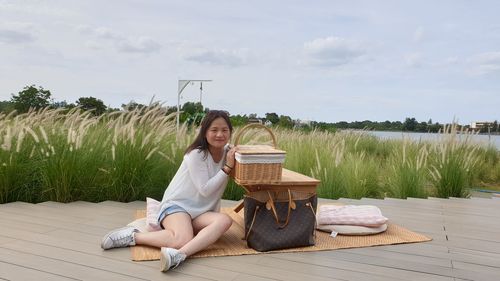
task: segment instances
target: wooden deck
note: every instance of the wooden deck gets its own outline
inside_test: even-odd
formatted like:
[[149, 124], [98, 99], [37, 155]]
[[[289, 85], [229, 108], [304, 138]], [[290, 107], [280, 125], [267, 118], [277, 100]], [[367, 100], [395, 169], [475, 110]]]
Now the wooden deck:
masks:
[[[373, 199], [352, 200], [344, 199], [339, 200], [355, 204], [372, 204], [381, 208], [384, 214], [393, 222], [432, 237], [432, 242], [330, 251], [191, 259], [175, 270], [164, 274], [158, 270], [158, 261], [148, 262], [131, 262], [129, 249], [100, 250], [100, 238], [111, 229], [121, 226], [131, 221], [135, 210], [145, 208], [145, 202], [120, 203], [108, 201], [99, 203], [75, 202], [66, 204], [51, 202], [32, 204], [18, 202], [0, 205], [0, 280], [184, 280], [401, 280], [500, 280], [500, 199], [437, 199], [431, 198], [402, 200], [394, 199], [377, 200]], [[237, 202], [225, 201], [226, 206]]]

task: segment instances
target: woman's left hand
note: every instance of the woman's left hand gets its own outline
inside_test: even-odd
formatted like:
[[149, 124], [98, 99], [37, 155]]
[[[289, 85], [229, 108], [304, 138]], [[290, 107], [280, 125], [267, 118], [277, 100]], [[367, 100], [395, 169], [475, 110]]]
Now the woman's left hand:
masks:
[[226, 157], [226, 166], [227, 164], [230, 168], [234, 168], [235, 160], [235, 154], [237, 150], [238, 152], [238, 147], [236, 146], [234, 147], [233, 147], [227, 152]]

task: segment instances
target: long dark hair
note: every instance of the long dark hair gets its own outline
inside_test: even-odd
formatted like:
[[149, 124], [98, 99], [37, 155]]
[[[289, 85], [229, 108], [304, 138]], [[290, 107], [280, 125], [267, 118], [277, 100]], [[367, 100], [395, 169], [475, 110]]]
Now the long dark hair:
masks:
[[206, 138], [206, 134], [213, 121], [218, 118], [223, 118], [226, 122], [228, 126], [230, 131], [230, 135], [232, 135], [233, 129], [232, 125], [230, 121], [228, 112], [220, 110], [210, 110], [206, 115], [202, 121], [201, 124], [200, 130], [197, 136], [191, 145], [186, 149], [185, 154], [190, 152], [195, 149], [198, 149], [204, 152], [204, 156], [207, 157], [208, 149], [209, 145]]

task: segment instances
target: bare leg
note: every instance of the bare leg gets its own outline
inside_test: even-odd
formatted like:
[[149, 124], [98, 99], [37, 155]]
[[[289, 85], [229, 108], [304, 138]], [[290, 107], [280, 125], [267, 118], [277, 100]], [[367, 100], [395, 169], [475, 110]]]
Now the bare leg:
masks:
[[195, 237], [180, 248], [179, 250], [183, 253], [189, 256], [199, 251], [204, 249], [219, 239], [230, 227], [232, 223], [232, 219], [227, 215], [222, 213], [212, 212], [207, 212], [195, 218], [192, 223], [195, 233], [197, 233]]
[[162, 247], [166, 247], [178, 249], [190, 241], [194, 237], [191, 217], [187, 213], [179, 212], [166, 216], [162, 222], [162, 226], [166, 229], [159, 231], [144, 233], [135, 233], [135, 241], [137, 245], [146, 245], [160, 248]]

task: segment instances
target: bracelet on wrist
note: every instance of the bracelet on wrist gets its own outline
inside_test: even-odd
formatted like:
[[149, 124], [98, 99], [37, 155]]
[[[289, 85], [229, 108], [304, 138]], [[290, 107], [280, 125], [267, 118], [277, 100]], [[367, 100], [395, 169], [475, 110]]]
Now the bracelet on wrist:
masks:
[[227, 164], [224, 165], [224, 166], [232, 170], [234, 168], [232, 167]]

